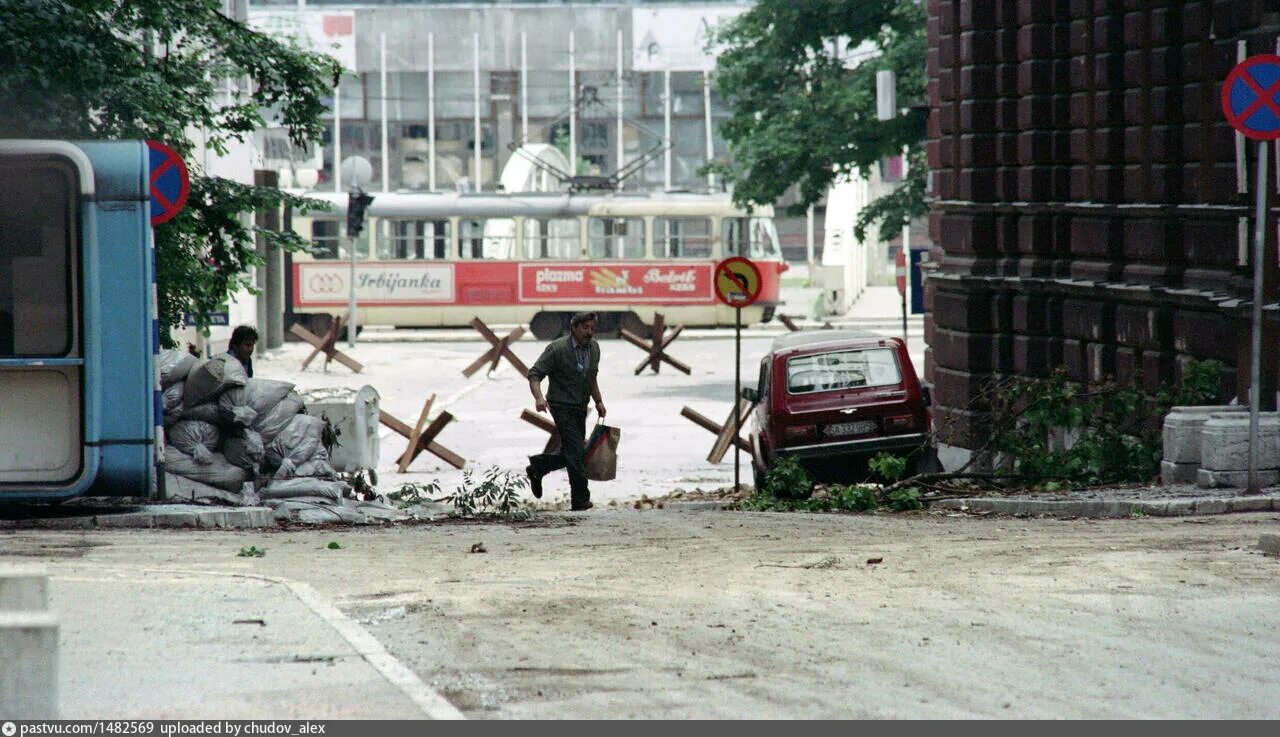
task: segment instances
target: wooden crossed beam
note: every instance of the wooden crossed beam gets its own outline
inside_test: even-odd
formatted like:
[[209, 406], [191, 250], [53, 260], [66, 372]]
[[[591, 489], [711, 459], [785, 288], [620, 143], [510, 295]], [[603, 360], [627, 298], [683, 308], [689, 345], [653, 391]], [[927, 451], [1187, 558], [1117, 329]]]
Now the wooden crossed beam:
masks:
[[[561, 440], [553, 420], [549, 419], [543, 415], [525, 408], [520, 415], [521, 419], [549, 433], [550, 437], [544, 447], [543, 452], [549, 454], [557, 452], [561, 446]], [[589, 407], [588, 416], [594, 411]]]
[[515, 368], [522, 377], [526, 376], [529, 370], [522, 360], [510, 350], [509, 345], [522, 337], [525, 331], [521, 325], [505, 337], [500, 339], [477, 317], [469, 323], [472, 327], [482, 334], [491, 345], [490, 349], [483, 355], [464, 369], [462, 373], [468, 378], [478, 371], [485, 363], [490, 363], [489, 374], [496, 369], [501, 359], [505, 357]]
[[321, 352], [325, 354], [324, 368], [327, 372], [329, 362], [335, 360], [357, 373], [362, 371], [363, 365], [340, 351], [335, 347], [342, 328], [343, 318], [335, 316], [325, 337], [321, 339], [296, 322], [290, 326], [289, 331], [315, 348], [302, 364], [303, 371]]
[[652, 330], [652, 342], [646, 341], [623, 327], [620, 332], [621, 336], [626, 340], [649, 354], [636, 368], [634, 372], [637, 376], [648, 366], [656, 373], [659, 373], [661, 362], [665, 361], [687, 375], [692, 374], [689, 366], [665, 353], [666, 349], [682, 332], [684, 326], [675, 326], [669, 336], [664, 336], [665, 327], [663, 314], [656, 313]]
[[[802, 331], [804, 329], [795, 324], [795, 322], [789, 316], [779, 313], [778, 317], [781, 322], [787, 327], [789, 331], [796, 332]], [[824, 322], [820, 329], [834, 329], [834, 326], [829, 322]]]
[[[711, 464], [720, 463], [731, 444], [745, 451], [750, 452], [749, 445], [739, 437], [734, 437], [735, 424], [733, 409], [730, 413], [724, 424], [718, 424], [686, 406], [681, 409], [681, 415], [687, 418], [716, 435], [716, 441], [707, 459]], [[746, 422], [755, 405], [744, 399], [740, 399], [737, 408], [742, 428], [746, 426]]]
[[380, 421], [408, 440], [407, 447], [398, 460], [397, 464], [399, 473], [404, 473], [416, 457], [424, 450], [437, 456], [456, 468], [460, 469], [465, 466], [465, 459], [433, 440], [454, 417], [447, 411], [443, 411], [428, 425], [426, 421], [436, 395], [432, 394], [426, 401], [415, 426], [411, 427], [383, 410], [380, 410]]

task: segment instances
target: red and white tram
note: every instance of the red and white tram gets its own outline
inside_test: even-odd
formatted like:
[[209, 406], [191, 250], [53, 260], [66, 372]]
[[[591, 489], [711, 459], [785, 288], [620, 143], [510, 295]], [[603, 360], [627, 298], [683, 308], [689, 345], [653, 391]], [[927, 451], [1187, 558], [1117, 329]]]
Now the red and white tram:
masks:
[[[536, 337], [544, 340], [562, 333], [572, 312], [592, 309], [600, 314], [599, 331], [609, 333], [622, 326], [640, 333], [659, 311], [667, 323], [694, 326], [733, 325], [733, 310], [714, 299], [712, 279], [713, 264], [728, 256], [745, 255], [760, 264], [763, 281], [762, 299], [742, 310], [744, 324], [770, 320], [779, 299], [780, 274], [785, 270], [770, 207], [748, 213], [734, 206], [728, 195], [675, 193], [586, 195], [562, 193], [480, 194], [436, 193], [377, 193], [367, 212], [366, 226], [356, 244], [355, 278], [359, 325], [390, 325], [408, 327], [465, 326], [476, 316], [488, 323], [527, 323]], [[288, 273], [291, 319], [321, 329], [333, 314], [344, 314], [348, 305], [350, 241], [345, 238], [346, 194], [307, 194], [332, 204], [330, 211], [291, 216], [291, 228], [314, 243], [314, 254], [292, 254]]]

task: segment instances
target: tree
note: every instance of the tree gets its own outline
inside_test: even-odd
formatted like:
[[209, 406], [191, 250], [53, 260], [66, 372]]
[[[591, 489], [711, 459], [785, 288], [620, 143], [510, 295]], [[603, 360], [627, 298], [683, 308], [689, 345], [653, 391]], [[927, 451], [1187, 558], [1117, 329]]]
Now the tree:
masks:
[[[925, 134], [924, 100], [926, 39], [924, 10], [913, 0], [761, 0], [749, 10], [716, 30], [712, 43], [726, 48], [718, 57], [715, 78], [718, 89], [731, 105], [731, 116], [720, 129], [729, 146], [731, 159], [712, 166], [734, 183], [734, 201], [741, 206], [773, 204], [793, 185], [798, 185], [800, 201], [787, 209], [797, 215], [822, 197], [838, 175], [857, 171], [865, 174], [884, 157], [899, 154], [905, 146], [911, 146], [909, 178], [900, 189], [873, 202], [858, 220], [859, 239], [867, 228], [879, 221], [883, 239], [893, 236], [910, 217], [923, 214], [926, 167], [921, 144]], [[898, 105], [911, 111], [888, 122], [877, 121], [875, 74], [883, 68], [896, 71]]]
[[168, 331], [189, 311], [201, 328], [208, 328], [208, 314], [241, 288], [251, 288], [248, 270], [262, 262], [254, 247], [254, 234], [261, 234], [270, 246], [293, 251], [307, 249], [308, 242], [292, 233], [263, 231], [243, 225], [244, 213], [286, 206], [304, 209], [321, 205], [274, 189], [250, 186], [202, 173], [188, 132], [204, 129], [211, 150], [224, 155], [229, 144], [266, 125], [265, 109], [297, 146], [321, 137], [323, 97], [332, 89], [340, 69], [333, 60], [261, 34], [223, 14], [221, 0], [0, 0], [0, 137], [94, 139], [158, 139], [182, 153], [192, 174], [188, 204], [177, 217], [155, 228], [161, 338], [169, 345]]

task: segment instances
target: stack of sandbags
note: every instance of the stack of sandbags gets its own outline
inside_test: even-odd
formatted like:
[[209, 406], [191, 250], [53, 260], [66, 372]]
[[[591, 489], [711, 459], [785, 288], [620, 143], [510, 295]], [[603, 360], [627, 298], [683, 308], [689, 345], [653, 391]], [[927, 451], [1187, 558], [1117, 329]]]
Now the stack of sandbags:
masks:
[[324, 420], [300, 413], [292, 417], [284, 429], [266, 446], [262, 466], [267, 483], [258, 490], [263, 500], [285, 498], [312, 497], [331, 500], [341, 499], [344, 492], [351, 488], [345, 482], [337, 481], [323, 442]]
[[164, 391], [166, 438], [164, 469], [168, 472], [229, 491], [240, 491], [245, 481], [251, 478], [251, 471], [230, 462], [221, 452], [223, 439], [227, 434], [218, 414], [217, 398], [230, 387], [243, 386], [248, 380], [245, 370], [239, 362], [228, 356], [221, 356], [201, 362], [189, 354], [179, 351], [165, 351], [160, 356], [161, 384], [172, 382]]
[[179, 350], [164, 350], [159, 356], [157, 361], [163, 395], [164, 425], [167, 429], [179, 420], [183, 407], [184, 389], [185, 381], [191, 370], [197, 363], [196, 357], [188, 352]]

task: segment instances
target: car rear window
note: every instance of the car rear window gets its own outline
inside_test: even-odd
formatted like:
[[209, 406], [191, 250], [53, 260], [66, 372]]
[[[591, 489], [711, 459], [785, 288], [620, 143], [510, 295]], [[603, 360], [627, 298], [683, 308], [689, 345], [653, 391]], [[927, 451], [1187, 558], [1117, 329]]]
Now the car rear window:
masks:
[[842, 351], [805, 355], [792, 358], [787, 361], [787, 388], [789, 393], [798, 394], [854, 388], [894, 385], [901, 382], [902, 378], [893, 350], [886, 348]]

